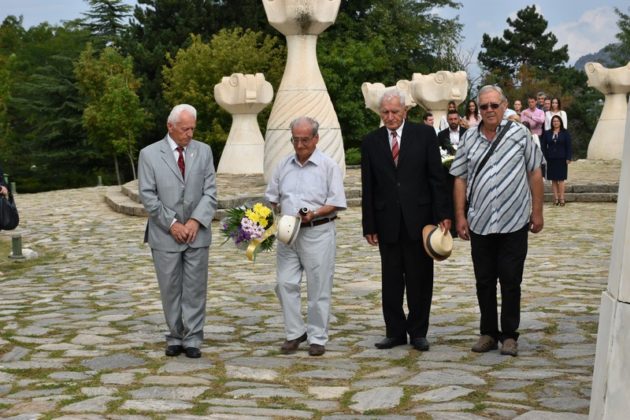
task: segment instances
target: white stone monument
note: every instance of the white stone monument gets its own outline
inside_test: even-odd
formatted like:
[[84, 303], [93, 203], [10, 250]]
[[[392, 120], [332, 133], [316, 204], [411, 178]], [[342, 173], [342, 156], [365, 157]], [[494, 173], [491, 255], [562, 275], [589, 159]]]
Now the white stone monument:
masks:
[[257, 114], [263, 109], [270, 104], [273, 98], [273, 86], [265, 80], [264, 75], [260, 73], [254, 75], [248, 74], [235, 73], [228, 77], [223, 77], [221, 83], [215, 85], [214, 90], [215, 99], [220, 106], [233, 115], [233, 119], [231, 128], [216, 173], [243, 174], [263, 174], [264, 164], [264, 141], [257, 120]]
[[589, 419], [593, 420], [606, 419], [627, 419], [630, 415], [630, 244], [630, 116], [626, 110], [625, 145], [622, 162], [615, 223], [607, 289], [602, 295], [600, 311]]
[[468, 82], [466, 72], [462, 71], [455, 72], [445, 71], [438, 71], [438, 72], [425, 75], [418, 73], [414, 73], [411, 80], [401, 80], [397, 82], [397, 87], [402, 90], [410, 93], [416, 103], [434, 115], [434, 128], [439, 129], [440, 118], [445, 117], [449, 101], [454, 101], [458, 106], [466, 99], [468, 91]]
[[630, 91], [630, 62], [625, 66], [611, 69], [607, 68], [596, 62], [590, 62], [585, 65], [585, 69], [588, 79], [588, 86], [595, 88], [605, 95], [605, 102], [597, 125], [589, 144], [587, 152], [587, 159], [595, 159], [610, 160], [622, 158], [624, 141], [624, 131], [628, 106], [627, 95]]
[[[361, 87], [366, 107], [376, 113], [380, 117], [380, 109], [379, 111], [380, 100], [384, 93], [389, 90], [397, 89], [396, 85], [388, 87], [381, 83], [374, 83], [364, 82]], [[407, 110], [417, 105], [407, 90], [402, 90], [405, 94], [405, 102]], [[379, 125], [383, 125], [382, 119]]]
[[286, 36], [288, 54], [286, 66], [270, 115], [265, 136], [264, 170], [265, 180], [269, 179], [279, 160], [294, 152], [290, 140], [291, 134], [288, 126], [292, 120], [300, 116], [306, 116], [316, 119], [319, 123], [319, 142], [317, 147], [337, 162], [345, 175], [345, 156], [340, 126], [317, 62], [316, 49], [318, 35], [335, 22], [341, 0], [263, 0], [266, 15], [271, 25]]

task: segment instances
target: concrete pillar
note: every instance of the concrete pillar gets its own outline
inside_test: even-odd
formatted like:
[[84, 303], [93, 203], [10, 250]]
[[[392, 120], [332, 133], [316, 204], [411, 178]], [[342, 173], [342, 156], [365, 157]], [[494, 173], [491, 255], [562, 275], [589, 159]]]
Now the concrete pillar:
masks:
[[625, 134], [618, 200], [607, 289], [603, 294], [601, 302], [595, 361], [589, 416], [590, 420], [627, 418], [630, 412], [630, 331], [628, 327], [630, 323], [630, 144], [630, 116], [626, 115]]
[[466, 72], [462, 71], [455, 72], [445, 71], [438, 71], [438, 72], [425, 75], [418, 73], [414, 73], [411, 80], [401, 80], [397, 82], [397, 87], [404, 91], [408, 91], [413, 98], [415, 102], [434, 115], [434, 128], [439, 129], [440, 120], [445, 117], [449, 102], [454, 101], [458, 106], [466, 99], [468, 91], [468, 82]]
[[621, 159], [623, 154], [624, 138], [624, 130], [626, 123], [626, 117], [628, 105], [627, 100], [627, 95], [630, 91], [630, 62], [625, 66], [613, 69], [609, 69], [596, 62], [590, 62], [585, 65], [585, 69], [588, 79], [588, 85], [602, 92], [605, 96], [604, 106], [592, 137], [589, 143], [587, 154], [587, 159], [600, 159], [604, 160]]
[[235, 174], [263, 174], [264, 150], [264, 141], [257, 122], [257, 114], [270, 104], [273, 98], [273, 88], [270, 83], [266, 81], [263, 74], [259, 73], [255, 75], [236, 73], [228, 77], [223, 77], [221, 83], [214, 86], [214, 93], [215, 99], [220, 106], [232, 114], [233, 120], [226, 144], [223, 150], [217, 170], [218, 174], [224, 173]]
[[285, 71], [272, 108], [265, 135], [264, 156], [264, 179], [268, 181], [279, 160], [294, 152], [290, 139], [289, 123], [299, 116], [307, 116], [315, 119], [320, 123], [318, 148], [336, 161], [345, 175], [345, 156], [340, 126], [317, 62], [316, 47], [318, 35], [335, 22], [341, 0], [263, 0], [266, 15], [271, 25], [286, 36], [288, 54]]

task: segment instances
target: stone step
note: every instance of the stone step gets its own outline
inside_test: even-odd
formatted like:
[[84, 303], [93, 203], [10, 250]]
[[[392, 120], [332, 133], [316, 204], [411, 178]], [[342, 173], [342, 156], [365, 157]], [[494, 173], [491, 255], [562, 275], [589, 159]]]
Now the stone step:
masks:
[[[599, 184], [586, 183], [582, 184], [566, 184], [565, 202], [617, 202], [618, 183], [605, 183]], [[120, 191], [114, 191], [107, 193], [105, 199], [111, 208], [120, 213], [129, 215], [146, 217], [146, 212], [140, 202], [138, 195], [137, 181], [132, 181], [123, 185]], [[263, 188], [258, 184], [254, 189], [258, 191], [249, 193], [243, 192], [236, 192], [226, 197], [219, 196], [218, 209], [214, 219], [219, 220], [225, 216], [225, 210], [245, 204], [263, 200]], [[361, 187], [353, 184], [346, 187], [346, 195], [348, 207], [359, 207], [361, 203]], [[545, 182], [545, 202], [553, 202], [553, 195], [550, 182]]]

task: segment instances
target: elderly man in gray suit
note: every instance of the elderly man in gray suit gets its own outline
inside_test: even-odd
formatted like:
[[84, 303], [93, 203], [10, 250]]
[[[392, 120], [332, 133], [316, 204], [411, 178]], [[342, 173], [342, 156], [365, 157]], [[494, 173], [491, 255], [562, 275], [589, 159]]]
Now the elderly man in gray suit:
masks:
[[142, 149], [139, 158], [139, 196], [149, 216], [145, 237], [150, 246], [160, 290], [164, 314], [169, 331], [166, 336], [167, 346], [165, 352], [166, 356], [177, 356], [183, 352], [190, 358], [200, 358], [205, 317], [208, 271], [208, 258], [211, 235], [210, 225], [217, 208], [216, 182], [212, 151], [208, 145], [192, 139], [196, 123], [196, 109], [189, 105], [181, 104], [173, 108], [167, 120], [168, 133], [165, 138]]

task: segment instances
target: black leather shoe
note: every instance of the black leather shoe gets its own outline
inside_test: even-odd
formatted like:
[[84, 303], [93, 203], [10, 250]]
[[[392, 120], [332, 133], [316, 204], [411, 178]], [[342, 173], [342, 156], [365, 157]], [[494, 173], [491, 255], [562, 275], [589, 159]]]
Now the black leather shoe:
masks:
[[299, 347], [300, 343], [301, 343], [307, 340], [307, 335], [305, 332], [304, 334], [296, 339], [292, 340], [286, 340], [282, 345], [280, 348], [281, 353], [286, 354], [291, 354], [296, 352]]
[[424, 337], [417, 337], [411, 339], [410, 343], [416, 350], [421, 351], [428, 351], [429, 349], [429, 344], [428, 340]]
[[170, 345], [166, 347], [165, 351], [165, 355], [171, 357], [175, 357], [181, 354], [184, 350], [182, 346], [180, 345]]
[[185, 350], [186, 357], [191, 358], [200, 358], [201, 356], [201, 350], [195, 347], [187, 347]]
[[405, 336], [403, 337], [387, 337], [380, 341], [376, 343], [375, 342], [375, 347], [379, 349], [389, 349], [398, 346], [407, 344], [407, 337]]

